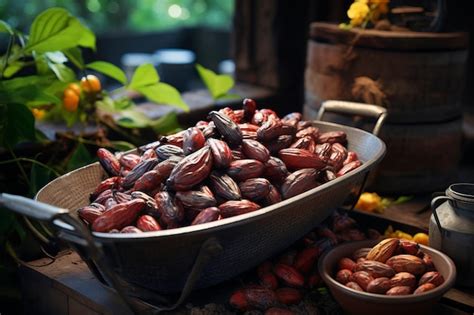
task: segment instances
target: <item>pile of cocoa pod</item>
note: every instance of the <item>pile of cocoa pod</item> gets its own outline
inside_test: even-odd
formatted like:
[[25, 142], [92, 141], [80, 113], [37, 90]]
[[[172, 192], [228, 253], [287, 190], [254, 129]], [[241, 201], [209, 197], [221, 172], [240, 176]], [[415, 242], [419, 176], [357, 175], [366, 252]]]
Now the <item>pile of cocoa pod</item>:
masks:
[[338, 263], [335, 279], [342, 284], [354, 290], [378, 294], [393, 295], [399, 295], [418, 294], [432, 290], [444, 282], [443, 276], [437, 272], [429, 254], [423, 252], [417, 243], [409, 240], [401, 240], [394, 238], [389, 238], [383, 240], [372, 248], [362, 248], [354, 252], [351, 258], [347, 257], [342, 258]]
[[291, 113], [280, 119], [275, 112], [269, 109], [257, 110], [255, 101], [245, 98], [242, 110], [233, 110], [227, 107], [210, 113], [207, 121], [199, 121], [195, 126], [139, 148], [139, 154], [113, 154], [102, 147], [97, 153], [101, 165], [110, 177], [101, 182], [90, 196], [91, 204], [78, 210], [79, 217], [89, 224], [93, 231], [133, 233], [155, 231], [205, 223], [254, 211], [292, 197], [345, 174], [361, 165], [356, 153], [346, 150], [346, 134], [342, 131], [321, 132], [308, 121], [303, 121], [301, 113]]

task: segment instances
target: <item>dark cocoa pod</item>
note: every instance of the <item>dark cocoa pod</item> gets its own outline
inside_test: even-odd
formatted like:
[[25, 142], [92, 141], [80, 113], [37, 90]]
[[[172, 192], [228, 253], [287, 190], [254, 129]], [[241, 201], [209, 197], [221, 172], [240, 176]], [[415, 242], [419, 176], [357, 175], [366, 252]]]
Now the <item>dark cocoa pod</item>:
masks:
[[318, 140], [317, 138], [318, 143], [328, 143], [332, 144], [337, 142], [342, 144], [346, 143], [346, 139], [347, 137], [345, 132], [341, 131], [330, 131], [332, 132], [328, 132], [322, 133], [320, 134]]
[[287, 134], [283, 128], [283, 123], [278, 119], [271, 119], [262, 124], [258, 130], [257, 131], [257, 139], [260, 141], [264, 142], [269, 141], [276, 138], [281, 135], [286, 134]]
[[174, 145], [169, 144], [165, 144], [165, 145], [160, 146], [155, 149], [156, 154], [159, 160], [162, 161], [166, 160], [172, 156], [184, 156], [184, 152], [182, 148]]
[[441, 285], [444, 281], [444, 279], [442, 275], [439, 272], [435, 271], [430, 271], [425, 273], [424, 273], [421, 277], [418, 284], [420, 286], [427, 283], [430, 283], [436, 286], [437, 286]]
[[147, 206], [147, 208], [157, 209], [157, 205], [155, 199], [152, 197], [140, 191], [134, 191], [132, 192], [131, 193], [131, 198], [134, 199], [141, 199], [145, 201]]
[[269, 142], [264, 143], [265, 147], [269, 150], [272, 155], [277, 155], [280, 150], [287, 148], [292, 144], [293, 140], [293, 136], [289, 135], [280, 135], [275, 141], [275, 139]]
[[227, 170], [227, 174], [233, 178], [238, 181], [243, 181], [252, 178], [260, 177], [262, 175], [264, 168], [264, 164], [258, 160], [250, 159], [243, 159], [241, 160], [236, 160], [231, 162]]
[[336, 172], [341, 169], [342, 165], [343, 167], [343, 162], [345, 158], [344, 154], [341, 152], [336, 150], [332, 150], [328, 160], [327, 161], [327, 165], [331, 167], [334, 172]]
[[139, 162], [141, 157], [136, 154], [131, 153], [129, 154], [122, 154], [119, 159], [119, 162], [122, 167], [128, 170], [130, 170], [134, 168]]
[[143, 215], [138, 218], [137, 223], [137, 228], [144, 232], [151, 231], [157, 231], [161, 230], [161, 228], [158, 222], [152, 216], [148, 215]]
[[206, 179], [210, 172], [213, 165], [211, 151], [208, 145], [201, 149], [185, 157], [176, 165], [167, 181], [167, 186], [172, 189], [179, 191], [188, 190]]
[[234, 216], [243, 214], [255, 211], [261, 208], [260, 207], [259, 205], [248, 200], [243, 199], [238, 201], [231, 200], [219, 205], [219, 209], [223, 218], [233, 217]]
[[202, 209], [216, 206], [216, 201], [211, 191], [206, 186], [202, 186], [200, 190], [192, 191], [178, 191], [176, 194], [176, 198], [186, 207], [196, 209]]
[[99, 204], [104, 205], [104, 204], [106, 201], [108, 199], [112, 197], [113, 197], [113, 193], [111, 189], [106, 189], [108, 190], [105, 190], [98, 195], [97, 198], [93, 200], [93, 202]]
[[187, 129], [184, 133], [183, 138], [183, 147], [184, 155], [188, 155], [200, 149], [205, 145], [206, 139], [204, 135], [200, 129], [196, 127], [192, 127]]
[[77, 213], [80, 218], [85, 221], [89, 224], [93, 224], [93, 222], [104, 212], [98, 209], [99, 208], [89, 206], [85, 206], [77, 210]]
[[252, 118], [255, 112], [257, 107], [256, 103], [253, 99], [249, 99], [247, 98], [243, 100], [243, 104], [244, 118], [248, 121], [250, 121]]
[[218, 132], [219, 132], [230, 146], [237, 146], [241, 144], [243, 139], [242, 137], [242, 133], [238, 125], [227, 116], [221, 113], [213, 111], [209, 115], [209, 117], [214, 123]]
[[245, 155], [247, 157], [250, 159], [254, 159], [259, 161], [263, 163], [267, 162], [270, 157], [270, 153], [266, 147], [259, 142], [254, 140], [243, 140], [242, 145], [242, 151]]
[[149, 149], [157, 149], [155, 148], [164, 143], [160, 142], [162, 141], [156, 141], [149, 143], [145, 145], [138, 147], [138, 151], [140, 154], [144, 152]]
[[291, 148], [288, 148], [280, 150], [279, 155], [280, 159], [284, 162], [288, 169], [292, 169], [295, 170], [304, 168], [308, 168], [321, 169], [326, 165], [322, 159], [316, 154], [302, 149]]
[[149, 159], [155, 158], [157, 157], [156, 153], [154, 149], [149, 149], [145, 151], [140, 158], [139, 162]]
[[308, 136], [312, 138], [315, 141], [317, 141], [320, 133], [318, 128], [313, 126], [310, 126], [298, 131], [296, 134], [296, 138], [303, 138]]
[[282, 200], [280, 192], [272, 185], [271, 184], [270, 191], [264, 199], [264, 204], [267, 206], [275, 204], [281, 201]]
[[117, 176], [113, 176], [115, 177], [110, 177], [102, 181], [91, 194], [89, 200], [92, 201], [96, 199], [103, 191], [116, 188], [121, 184], [121, 178]]
[[160, 223], [161, 223], [169, 229], [179, 227], [184, 219], [184, 210], [181, 204], [174, 201], [172, 197], [167, 191], [162, 191], [157, 193], [154, 197], [157, 205], [157, 211], [158, 209]]
[[151, 170], [142, 175], [141, 177], [137, 179], [132, 189], [135, 191], [139, 191], [148, 192], [152, 191], [158, 187], [162, 182], [164, 178], [163, 178], [159, 172], [155, 170]]
[[205, 209], [199, 212], [199, 213], [194, 219], [190, 225], [194, 225], [206, 223], [215, 221], [219, 218], [220, 214], [220, 210], [218, 208], [214, 207], [210, 207]]
[[158, 163], [158, 164], [152, 169], [157, 171], [162, 177], [163, 178], [168, 178], [174, 168], [178, 163], [180, 161], [184, 158], [180, 156], [172, 156], [166, 160], [163, 161]]
[[332, 145], [328, 143], [324, 143], [322, 144], [317, 144], [315, 147], [314, 153], [318, 155], [323, 161], [327, 161], [328, 160], [331, 153]]
[[336, 174], [337, 178], [338, 177], [342, 176], [355, 169], [359, 167], [362, 163], [358, 160], [357, 160], [344, 165]]
[[254, 132], [256, 133], [259, 128], [259, 126], [248, 123], [243, 123], [245, 124], [239, 124], [239, 127], [242, 132], [246, 131], [250, 132]]
[[247, 199], [253, 200], [257, 200], [265, 198], [269, 194], [271, 187], [270, 189], [271, 184], [267, 179], [263, 178], [251, 178], [240, 183], [239, 186], [242, 196]]
[[232, 160], [233, 160], [232, 152], [228, 145], [223, 141], [211, 138], [210, 137], [207, 141], [207, 142], [211, 150], [213, 158], [213, 163], [214, 167], [219, 168], [227, 168]]
[[146, 160], [139, 163], [125, 176], [122, 182], [122, 186], [125, 188], [131, 188], [140, 177], [147, 172], [152, 169], [158, 164], [158, 160], [157, 158], [153, 158], [153, 159]]
[[232, 150], [232, 154], [233, 160], [237, 160], [246, 159], [246, 156], [239, 150]]
[[264, 171], [263, 176], [268, 179], [273, 183], [279, 184], [280, 183], [287, 177], [289, 173], [283, 161], [278, 158], [274, 157], [270, 157], [268, 161], [264, 164], [265, 168]]
[[227, 200], [241, 200], [241, 194], [240, 190], [238, 186], [232, 178], [226, 174], [220, 173], [213, 171], [209, 177], [211, 186], [215, 194]]
[[315, 142], [312, 137], [308, 136], [307, 136], [300, 138], [293, 143], [290, 147], [291, 148], [303, 149], [308, 151], [310, 152], [314, 152], [315, 150], [316, 145]]
[[281, 192], [284, 199], [290, 198], [306, 191], [318, 186], [318, 184], [316, 181], [318, 174], [318, 170], [311, 168], [304, 168], [306, 169], [301, 169], [292, 173], [286, 178], [281, 187]]
[[130, 201], [132, 198], [130, 194], [118, 191], [113, 191], [113, 196], [117, 203], [124, 203]]
[[109, 210], [100, 215], [92, 224], [92, 230], [98, 232], [107, 232], [113, 229], [120, 229], [133, 223], [139, 214], [146, 206], [145, 202], [141, 199], [134, 199], [125, 203], [118, 204]]
[[124, 228], [120, 230], [120, 233], [142, 233], [142, 231], [138, 228], [134, 226], [128, 226], [124, 227]]
[[177, 133], [170, 135], [165, 136], [160, 138], [160, 140], [162, 143], [163, 144], [167, 144], [174, 145], [178, 147], [182, 148], [184, 139], [184, 130]]
[[119, 162], [115, 156], [115, 155], [111, 153], [111, 152], [104, 148], [101, 148], [97, 150], [97, 156], [101, 165], [106, 172], [109, 176], [118, 176], [120, 173], [120, 169], [121, 167]]

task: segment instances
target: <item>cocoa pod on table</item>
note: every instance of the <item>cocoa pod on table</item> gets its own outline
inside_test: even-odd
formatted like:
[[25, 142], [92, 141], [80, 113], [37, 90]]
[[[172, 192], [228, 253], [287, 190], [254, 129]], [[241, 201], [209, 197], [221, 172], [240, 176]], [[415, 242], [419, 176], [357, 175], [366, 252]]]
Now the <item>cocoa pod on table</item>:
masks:
[[152, 216], [148, 215], [143, 215], [138, 218], [137, 223], [137, 228], [144, 232], [149, 231], [158, 231], [162, 229], [157, 221]]
[[145, 208], [145, 202], [141, 199], [134, 199], [126, 203], [118, 204], [111, 209], [105, 212], [95, 219], [92, 225], [92, 230], [98, 232], [107, 232], [113, 229], [117, 229], [119, 230], [135, 221], [140, 212]]
[[284, 199], [287, 199], [318, 186], [318, 184], [316, 181], [318, 173], [317, 169], [309, 168], [305, 168], [294, 172], [289, 175], [284, 181], [281, 187], [281, 192]]
[[316, 154], [302, 149], [291, 148], [287, 148], [279, 151], [279, 158], [284, 162], [288, 169], [299, 170], [297, 169], [307, 168], [322, 169], [326, 165], [322, 159]]
[[237, 146], [241, 144], [243, 139], [241, 130], [238, 125], [227, 116], [221, 113], [213, 111], [209, 114], [209, 118], [214, 122], [216, 128], [230, 146]]
[[179, 191], [188, 190], [206, 179], [210, 172], [212, 167], [212, 157], [210, 147], [206, 146], [201, 149], [183, 158], [175, 167], [171, 173], [166, 183], [169, 188]]
[[212, 207], [216, 205], [216, 200], [214, 196], [210, 190], [206, 186], [202, 186], [200, 190], [180, 191], [176, 192], [176, 198], [186, 207], [196, 209], [202, 209]]
[[134, 185], [136, 180], [142, 176], [145, 173], [152, 169], [158, 164], [158, 158], [154, 158], [152, 159], [145, 160], [139, 163], [125, 176], [122, 182], [122, 186], [125, 188], [130, 188]]
[[111, 153], [111, 152], [104, 148], [99, 148], [97, 152], [97, 156], [101, 165], [108, 175], [113, 176], [118, 176], [120, 173], [120, 169], [121, 167], [119, 162], [115, 155]]
[[183, 147], [184, 155], [188, 155], [200, 149], [205, 145], [206, 139], [204, 135], [200, 129], [196, 127], [192, 127], [187, 129], [184, 133], [183, 138]]
[[157, 147], [155, 150], [157, 156], [160, 161], [163, 161], [168, 159], [172, 156], [184, 156], [184, 152], [182, 148], [175, 145], [167, 144]]
[[239, 186], [243, 198], [251, 200], [257, 200], [265, 198], [269, 193], [271, 184], [267, 179], [263, 178], [251, 178], [240, 183]]
[[257, 160], [263, 163], [267, 162], [270, 157], [270, 153], [266, 147], [259, 142], [258, 141], [245, 139], [242, 143], [242, 151], [245, 155], [248, 158]]
[[211, 138], [207, 139], [207, 142], [211, 150], [213, 158], [213, 163], [214, 167], [219, 168], [227, 168], [230, 164], [234, 158], [233, 157], [232, 152], [228, 145], [223, 141]]
[[259, 205], [248, 200], [243, 199], [237, 201], [231, 200], [224, 203], [223, 203], [218, 207], [220, 211], [223, 218], [232, 217], [238, 215], [247, 213], [255, 211], [261, 208], [260, 207]]
[[243, 181], [252, 178], [260, 177], [264, 171], [264, 167], [263, 163], [257, 160], [251, 159], [244, 159], [240, 160], [235, 160], [231, 162], [227, 170], [227, 174], [237, 181]]
[[156, 202], [157, 206], [157, 210], [159, 214], [159, 221], [168, 228], [175, 228], [181, 226], [185, 216], [184, 210], [181, 204], [175, 201], [173, 197], [169, 193], [165, 191], [161, 191], [156, 194], [154, 198]]
[[226, 174], [214, 171], [209, 175], [210, 184], [215, 194], [227, 200], [240, 200], [242, 196], [239, 187], [231, 177]]
[[196, 225], [215, 221], [219, 218], [220, 214], [220, 212], [219, 208], [215, 207], [210, 207], [200, 211], [199, 213], [194, 219], [191, 224], [192, 225]]

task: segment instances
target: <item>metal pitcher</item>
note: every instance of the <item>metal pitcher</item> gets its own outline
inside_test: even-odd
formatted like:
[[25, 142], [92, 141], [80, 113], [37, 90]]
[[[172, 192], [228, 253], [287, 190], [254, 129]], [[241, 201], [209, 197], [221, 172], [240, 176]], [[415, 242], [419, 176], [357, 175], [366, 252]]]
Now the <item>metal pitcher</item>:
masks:
[[445, 196], [439, 196], [434, 198], [431, 203], [433, 213], [430, 219], [429, 232], [429, 240], [430, 246], [443, 252], [452, 258], [455, 263], [459, 277], [457, 277], [457, 284], [463, 286], [474, 287], [474, 184], [464, 183], [458, 183], [450, 185], [445, 192]]

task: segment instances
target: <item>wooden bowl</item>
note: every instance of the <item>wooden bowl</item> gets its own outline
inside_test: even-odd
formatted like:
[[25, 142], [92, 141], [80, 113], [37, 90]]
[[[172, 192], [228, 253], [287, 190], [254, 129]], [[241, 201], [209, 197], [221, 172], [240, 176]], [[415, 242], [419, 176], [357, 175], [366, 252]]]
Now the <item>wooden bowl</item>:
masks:
[[351, 257], [353, 252], [359, 248], [368, 247], [372, 247], [379, 242], [376, 240], [367, 240], [365, 241], [353, 242], [340, 245], [329, 251], [320, 259], [318, 264], [320, 275], [328, 287], [334, 298], [344, 310], [347, 314], [360, 314], [368, 315], [372, 314], [395, 315], [414, 314], [418, 315], [423, 314], [431, 314], [436, 303], [454, 284], [456, 275], [456, 269], [452, 260], [446, 255], [436, 250], [426, 246], [420, 245], [422, 251], [430, 255], [437, 271], [441, 273], [445, 280], [443, 284], [430, 291], [417, 295], [389, 296], [357, 291], [347, 287], [336, 281], [334, 278], [339, 260], [344, 257]]

